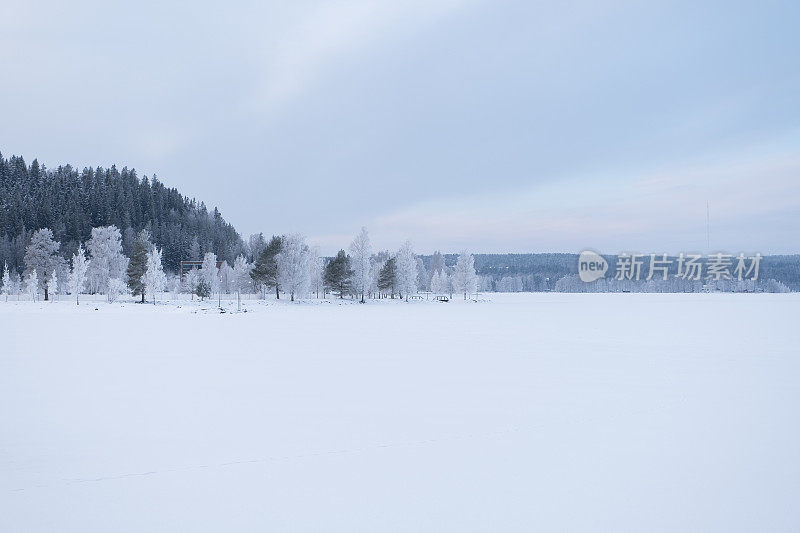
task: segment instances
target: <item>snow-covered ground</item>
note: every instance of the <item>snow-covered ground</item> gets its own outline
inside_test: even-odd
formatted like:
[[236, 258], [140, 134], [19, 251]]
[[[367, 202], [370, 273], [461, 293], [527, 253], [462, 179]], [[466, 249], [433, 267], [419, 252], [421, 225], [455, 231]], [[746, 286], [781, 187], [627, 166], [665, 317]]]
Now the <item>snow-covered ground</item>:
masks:
[[357, 305], [331, 300], [298, 304], [246, 302], [248, 313], [219, 313], [209, 302], [155, 305], [0, 302], [0, 532], [179, 531], [800, 531], [800, 294], [494, 294], [482, 302], [386, 302]]

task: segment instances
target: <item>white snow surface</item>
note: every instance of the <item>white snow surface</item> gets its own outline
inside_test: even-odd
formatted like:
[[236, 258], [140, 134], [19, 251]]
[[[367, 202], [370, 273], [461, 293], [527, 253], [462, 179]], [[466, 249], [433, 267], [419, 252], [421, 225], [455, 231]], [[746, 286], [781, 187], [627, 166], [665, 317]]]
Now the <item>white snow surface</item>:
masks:
[[370, 302], [365, 305], [337, 301], [289, 303], [244, 301], [248, 313], [218, 313], [216, 301], [149, 304], [90, 302], [0, 302], [0, 532], [355, 531], [525, 531], [800, 531], [800, 294], [492, 294], [477, 302]]

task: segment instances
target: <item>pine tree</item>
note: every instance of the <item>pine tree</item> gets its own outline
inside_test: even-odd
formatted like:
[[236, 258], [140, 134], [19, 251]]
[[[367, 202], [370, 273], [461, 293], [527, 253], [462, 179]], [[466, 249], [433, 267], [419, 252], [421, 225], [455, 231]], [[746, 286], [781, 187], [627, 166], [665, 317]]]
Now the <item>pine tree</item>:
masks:
[[273, 236], [268, 244], [260, 253], [252, 271], [251, 276], [255, 284], [259, 287], [267, 288], [274, 287], [276, 292], [276, 299], [280, 298], [280, 286], [278, 278], [278, 269], [276, 257], [281, 251], [282, 247], [282, 237], [277, 236]]
[[207, 282], [203, 279], [199, 278], [195, 291], [198, 297], [202, 300], [211, 296], [211, 288]]
[[151, 241], [149, 230], [144, 229], [139, 232], [134, 240], [132, 254], [127, 268], [128, 284], [132, 291], [134, 296], [141, 295], [141, 302], [145, 303], [145, 292], [141, 277], [145, 274], [147, 267], [147, 259], [149, 251], [152, 249], [153, 245]]
[[396, 259], [393, 257], [387, 259], [380, 271], [378, 281], [378, 285], [379, 289], [384, 291], [389, 290], [392, 299], [394, 299], [396, 282]]
[[346, 254], [344, 250], [340, 250], [335, 257], [326, 265], [324, 277], [326, 286], [333, 292], [337, 292], [342, 299], [344, 294], [351, 291], [353, 271], [350, 266], [350, 259]]

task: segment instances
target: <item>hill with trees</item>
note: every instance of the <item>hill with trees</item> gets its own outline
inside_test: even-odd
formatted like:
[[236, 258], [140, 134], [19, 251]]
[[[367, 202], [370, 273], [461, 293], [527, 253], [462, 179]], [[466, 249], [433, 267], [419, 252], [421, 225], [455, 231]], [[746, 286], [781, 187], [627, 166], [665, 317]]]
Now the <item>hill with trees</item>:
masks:
[[243, 248], [242, 239], [216, 208], [209, 210], [204, 203], [183, 195], [177, 189], [167, 187], [154, 176], [139, 176], [135, 169], [108, 167], [85, 168], [79, 171], [68, 164], [49, 170], [35, 159], [28, 165], [20, 155], [5, 159], [0, 153], [0, 265], [7, 263], [12, 270], [23, 271], [25, 250], [35, 230], [42, 228], [50, 228], [56, 241], [61, 243], [60, 252], [66, 260], [77, 250], [79, 243], [90, 240], [92, 228], [113, 225], [121, 230], [123, 251], [128, 257], [132, 254], [137, 234], [144, 229], [148, 230], [155, 245], [163, 249], [163, 264], [165, 269], [176, 272], [182, 259], [201, 260], [206, 252], [213, 252], [221, 259], [232, 263]]

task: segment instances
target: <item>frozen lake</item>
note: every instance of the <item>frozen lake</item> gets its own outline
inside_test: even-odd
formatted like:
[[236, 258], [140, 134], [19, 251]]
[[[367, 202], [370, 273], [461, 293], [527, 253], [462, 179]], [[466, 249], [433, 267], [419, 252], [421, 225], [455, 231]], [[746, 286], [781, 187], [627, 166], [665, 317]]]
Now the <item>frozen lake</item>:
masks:
[[0, 302], [0, 532], [175, 531], [798, 531], [800, 527], [800, 294], [490, 294], [482, 303], [387, 302], [342, 306], [335, 300], [294, 305], [246, 301], [249, 312], [219, 314], [208, 304], [157, 305]]

